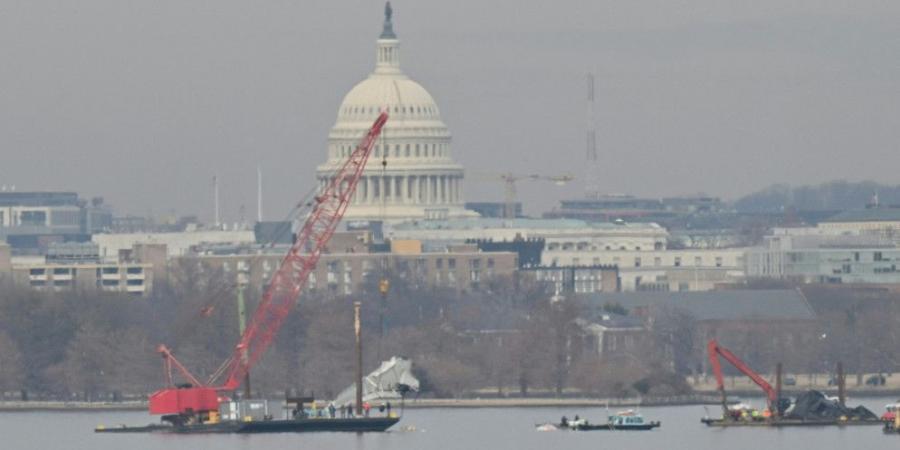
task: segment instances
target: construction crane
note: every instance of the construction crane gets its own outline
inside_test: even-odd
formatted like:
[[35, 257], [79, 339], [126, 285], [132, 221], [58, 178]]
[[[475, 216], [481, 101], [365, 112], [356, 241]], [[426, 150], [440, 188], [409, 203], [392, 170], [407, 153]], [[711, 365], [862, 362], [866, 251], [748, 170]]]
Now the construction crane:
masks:
[[[305, 285], [325, 246], [335, 231], [348, 206], [373, 147], [388, 118], [387, 112], [382, 112], [347, 160], [334, 172], [329, 181], [314, 199], [305, 222], [268, 285], [252, 318], [246, 327], [232, 354], [205, 383], [200, 381], [180, 362], [166, 346], [160, 345], [157, 350], [162, 356], [167, 386], [150, 395], [149, 404], [150, 414], [162, 414], [164, 420], [177, 424], [218, 411], [220, 393], [237, 390], [252, 366], [262, 357], [272, 342]], [[173, 366], [189, 383], [177, 387], [173, 380]], [[225, 382], [216, 385], [223, 374]]]
[[486, 178], [492, 180], [498, 180], [503, 182], [505, 187], [503, 217], [506, 219], [514, 219], [516, 215], [515, 203], [517, 195], [516, 183], [520, 181], [548, 181], [561, 186], [575, 179], [574, 176], [568, 174], [556, 175], [528, 174], [527, 175], [511, 173], [506, 173]]
[[742, 373], [746, 375], [758, 386], [763, 390], [766, 396], [769, 410], [772, 414], [779, 415], [781, 410], [778, 399], [779, 395], [778, 391], [774, 388], [760, 375], [755, 372], [744, 362], [729, 350], [719, 345], [715, 339], [711, 339], [708, 343], [708, 356], [715, 377], [717, 382], [717, 387], [721, 395], [724, 417], [728, 417], [728, 411], [722, 369], [719, 359], [719, 355], [731, 364]]

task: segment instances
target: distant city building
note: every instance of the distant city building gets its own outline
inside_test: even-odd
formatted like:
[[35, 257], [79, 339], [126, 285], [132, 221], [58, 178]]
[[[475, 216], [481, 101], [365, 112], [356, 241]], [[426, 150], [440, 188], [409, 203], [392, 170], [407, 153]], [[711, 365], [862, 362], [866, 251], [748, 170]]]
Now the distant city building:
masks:
[[143, 296], [150, 292], [154, 279], [151, 264], [130, 260], [100, 261], [97, 244], [87, 243], [54, 243], [44, 257], [34, 256], [3, 257], [0, 246], [0, 272], [8, 272], [14, 281], [38, 290], [60, 291], [70, 289], [96, 289], [104, 291], [123, 292]]
[[893, 243], [893, 237], [884, 233], [885, 228], [866, 228], [864, 221], [862, 226], [845, 225], [852, 222], [836, 222], [843, 224], [836, 227], [821, 224], [817, 227], [793, 228], [776, 228], [765, 239], [763, 246], [747, 250], [747, 275], [751, 277], [785, 279], [811, 283], [845, 283], [900, 284], [900, 248]]
[[549, 283], [554, 291], [563, 294], [573, 293], [578, 294], [584, 294], [602, 292], [618, 292], [620, 288], [619, 268], [615, 266], [605, 265], [587, 266], [537, 266], [520, 269], [520, 276], [524, 277], [529, 276], [533, 277], [536, 281]]
[[659, 199], [634, 197], [629, 195], [605, 195], [589, 198], [561, 200], [559, 208], [544, 214], [545, 218], [565, 218], [601, 222], [608, 222], [616, 220], [624, 220], [634, 222], [652, 222], [665, 223], [679, 216], [694, 214], [707, 214], [719, 212], [724, 210], [724, 203], [718, 198], [702, 196], [688, 197], [674, 197]]
[[12, 248], [13, 254], [26, 254], [39, 255], [45, 253], [49, 245], [54, 242], [79, 242], [88, 241], [92, 233], [108, 229], [112, 223], [112, 214], [101, 198], [96, 198], [90, 201], [81, 200], [75, 192], [0, 192], [0, 240], [6, 241]]
[[352, 88], [339, 106], [337, 119], [328, 137], [328, 160], [317, 168], [317, 177], [321, 187], [326, 184], [334, 171], [346, 160], [383, 109], [390, 117], [374, 147], [373, 152], [345, 215], [345, 221], [372, 220], [439, 219], [478, 216], [473, 212], [465, 210], [463, 194], [463, 167], [454, 161], [451, 154], [451, 135], [432, 96], [420, 85], [405, 75], [400, 68], [399, 41], [394, 33], [391, 15], [386, 11], [384, 28], [376, 44], [376, 64], [374, 72], [366, 79]]
[[104, 260], [114, 260], [119, 258], [120, 252], [129, 251], [136, 245], [161, 244], [166, 246], [169, 257], [182, 256], [188, 253], [193, 247], [205, 244], [220, 244], [233, 245], [252, 244], [256, 242], [256, 238], [254, 232], [250, 230], [236, 230], [232, 231], [216, 230], [197, 230], [193, 231], [162, 233], [122, 233], [118, 234], [106, 233], [96, 234], [92, 236], [91, 240], [98, 245], [100, 258]]
[[[517, 254], [513, 252], [480, 252], [476, 245], [458, 245], [446, 247], [440, 251], [425, 251], [421, 242], [414, 240], [394, 240], [385, 248], [373, 245], [365, 233], [337, 233], [311, 274], [306, 287], [308, 291], [337, 295], [347, 295], [358, 293], [366, 281], [386, 273], [402, 278], [413, 285], [464, 290], [479, 290], [488, 282], [499, 277], [512, 277], [518, 267]], [[283, 258], [284, 246], [264, 249], [257, 246], [247, 246], [218, 254], [211, 249], [200, 246], [193, 253], [173, 259], [174, 264], [198, 264], [206, 271], [216, 272], [221, 271], [226, 277], [232, 274], [239, 280], [256, 288], [262, 288], [272, 276]], [[385, 251], [371, 251], [372, 247], [377, 249]]]
[[830, 217], [818, 223], [817, 228], [831, 232], [858, 234], [877, 236], [885, 239], [896, 245], [900, 245], [900, 207], [873, 207], [863, 210], [848, 210]]
[[581, 339], [582, 351], [593, 354], [602, 360], [607, 362], [625, 358], [634, 358], [635, 354], [650, 344], [652, 337], [641, 318], [606, 312], [596, 312], [576, 319], [575, 323], [580, 331], [579, 335]]
[[[761, 344], [765, 340], [776, 346], [796, 346], [800, 348], [814, 344], [819, 337], [817, 316], [804, 294], [797, 289], [749, 290], [729, 290], [702, 292], [647, 292], [599, 293], [584, 297], [587, 310], [601, 315], [605, 307], [623, 308], [629, 316], [641, 318], [649, 329], [653, 330], [654, 318], [665, 317], [680, 322], [680, 326], [690, 326], [695, 332], [699, 343], [715, 337], [728, 346], [732, 339], [750, 335], [756, 336]], [[700, 372], [707, 372], [706, 358], [702, 358]], [[667, 352], [673, 349], [660, 349]]]
[[557, 219], [517, 219], [511, 220], [483, 218], [440, 221], [410, 221], [391, 225], [385, 231], [386, 237], [391, 238], [422, 240], [426, 245], [433, 242], [442, 245], [449, 243], [460, 243], [470, 240], [486, 240], [498, 242], [526, 239], [545, 239], [545, 245], [548, 249], [554, 243], [568, 242], [574, 245], [595, 245], [649, 249], [664, 248], [668, 234], [662, 227], [651, 223], [589, 223], [579, 220]]
[[[502, 202], [465, 202], [465, 208], [480, 214], [481, 217], [488, 218], [501, 218], [505, 217], [505, 213], [506, 203]], [[521, 202], [515, 202], [513, 207], [515, 217], [519, 218], [523, 217], [523, 208]]]
[[722, 284], [733, 283], [744, 279], [744, 268], [745, 248], [723, 249], [674, 249], [670, 250], [649, 248], [637, 245], [596, 245], [589, 242], [560, 242], [555, 239], [548, 239], [548, 243], [542, 255], [542, 266], [550, 267], [559, 266], [617, 266], [622, 291], [698, 291], [711, 290]]

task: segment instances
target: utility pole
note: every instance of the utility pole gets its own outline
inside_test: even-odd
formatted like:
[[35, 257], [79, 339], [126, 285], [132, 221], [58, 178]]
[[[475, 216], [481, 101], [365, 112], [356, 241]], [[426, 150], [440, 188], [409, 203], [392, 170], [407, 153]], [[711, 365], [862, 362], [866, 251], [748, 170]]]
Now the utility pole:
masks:
[[380, 315], [379, 319], [380, 321], [380, 337], [383, 338], [386, 333], [386, 318], [385, 318], [387, 306], [386, 300], [389, 292], [390, 287], [390, 283], [389, 279], [385, 277], [379, 281], [379, 291], [381, 300]]
[[776, 380], [775, 378], [776, 385], [775, 389], [776, 393], [775, 407], [775, 411], [770, 411], [773, 417], [781, 418], [781, 410], [780, 406], [782, 395], [782, 363], [778, 362], [776, 365]]
[[214, 202], [214, 223], [216, 228], [218, 229], [220, 225], [219, 200], [219, 188], [217, 175], [214, 175], [213, 178]]
[[354, 309], [354, 324], [356, 344], [356, 413], [362, 415], [363, 382], [362, 367], [362, 349], [361, 330], [360, 311], [361, 303], [357, 301], [353, 303]]
[[262, 175], [261, 166], [257, 165], [257, 222], [262, 222], [263, 218], [262, 195]]
[[[246, 287], [246, 280], [243, 278], [249, 275], [245, 269], [237, 272], [237, 299], [239, 332], [242, 337], [246, 328], [246, 311], [244, 295], [244, 291]], [[248, 369], [245, 375], [243, 382], [244, 386], [244, 398], [248, 399], [251, 398], [251, 393], [250, 374]], [[245, 351], [244, 356], [245, 359], [244, 364], [246, 364], [246, 353]]]
[[593, 73], [589, 72], [586, 77], [587, 85], [586, 137], [585, 193], [587, 197], [591, 198], [598, 197], [600, 192], [599, 179], [599, 164], [596, 145], [596, 125], [594, 112], [595, 100], [595, 77]]
[[846, 395], [845, 390], [845, 376], [842, 362], [838, 361], [836, 369], [837, 373], [836, 375], [837, 379], [838, 389], [838, 396], [839, 402], [841, 406], [845, 406]]

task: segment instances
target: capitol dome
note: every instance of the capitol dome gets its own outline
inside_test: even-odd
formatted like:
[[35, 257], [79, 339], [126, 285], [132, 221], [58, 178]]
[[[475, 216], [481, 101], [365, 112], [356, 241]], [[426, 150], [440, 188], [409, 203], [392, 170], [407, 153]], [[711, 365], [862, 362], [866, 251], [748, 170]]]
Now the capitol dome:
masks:
[[320, 184], [325, 184], [330, 176], [347, 158], [382, 110], [388, 111], [389, 118], [373, 150], [353, 199], [344, 216], [347, 220], [387, 220], [434, 219], [468, 217], [478, 215], [463, 208], [462, 184], [464, 172], [462, 167], [451, 159], [451, 135], [432, 96], [422, 86], [405, 75], [400, 69], [399, 52], [399, 41], [393, 31], [389, 2], [385, 9], [385, 19], [383, 32], [377, 41], [375, 70], [346, 94], [338, 110], [337, 119], [329, 134], [328, 143], [328, 160], [317, 168], [317, 177]]

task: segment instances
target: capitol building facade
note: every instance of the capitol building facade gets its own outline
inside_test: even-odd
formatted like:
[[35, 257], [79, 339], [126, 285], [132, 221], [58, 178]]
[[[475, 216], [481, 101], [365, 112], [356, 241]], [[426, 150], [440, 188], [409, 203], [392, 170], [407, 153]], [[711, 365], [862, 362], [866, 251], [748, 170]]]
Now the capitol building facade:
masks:
[[405, 75], [400, 68], [399, 41], [393, 31], [390, 4], [385, 9], [384, 30], [377, 41], [375, 70], [346, 94], [339, 108], [336, 121], [329, 134], [328, 143], [328, 160], [317, 167], [317, 178], [321, 186], [347, 158], [382, 110], [388, 111], [389, 118], [373, 150], [351, 203], [345, 214], [345, 221], [378, 220], [393, 221], [477, 217], [476, 213], [464, 209], [463, 188], [464, 169], [452, 159], [450, 132], [442, 120], [434, 99], [422, 86]]

